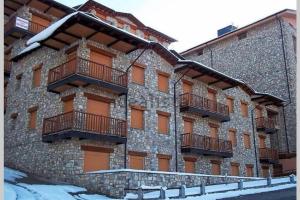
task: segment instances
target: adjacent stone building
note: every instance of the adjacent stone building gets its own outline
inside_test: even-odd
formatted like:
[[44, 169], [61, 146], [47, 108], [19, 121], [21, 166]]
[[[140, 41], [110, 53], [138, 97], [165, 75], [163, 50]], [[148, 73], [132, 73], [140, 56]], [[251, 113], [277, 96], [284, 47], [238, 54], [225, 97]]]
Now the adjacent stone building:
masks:
[[[233, 77], [238, 78], [243, 80], [257, 91], [261, 91], [275, 95], [285, 100], [284, 106], [279, 109], [278, 116], [283, 123], [281, 129], [271, 137], [271, 141], [272, 147], [278, 149], [281, 160], [280, 165], [277, 165], [279, 171], [283, 168], [282, 170], [288, 172], [296, 169], [296, 72], [296, 12], [293, 10], [286, 9], [244, 27], [238, 28], [231, 26], [226, 27], [218, 31], [220, 35], [216, 38], [191, 48], [181, 53], [181, 55], [189, 59], [196, 60]], [[269, 115], [273, 115], [272, 111]]]
[[[240, 79], [236, 79], [215, 70], [199, 62], [185, 59], [175, 52], [167, 49], [168, 45], [176, 40], [147, 26], [130, 14], [118, 12], [91, 0], [72, 9], [51, 0], [30, 0], [21, 5], [8, 0], [5, 4], [6, 25], [5, 32], [6, 57], [11, 68], [6, 72], [5, 95], [7, 101], [5, 108], [5, 164], [35, 174], [61, 181], [65, 181], [83, 186], [93, 190], [117, 197], [124, 196], [124, 185], [136, 187], [140, 184], [173, 186], [181, 184], [194, 185], [204, 181], [208, 184], [226, 181], [232, 181], [242, 177], [267, 176], [273, 171], [273, 164], [278, 162], [278, 153], [271, 145], [271, 135], [282, 128], [282, 122], [267, 115], [271, 111], [277, 114], [284, 100], [270, 94], [257, 92]], [[12, 6], [16, 12], [9, 12]]]

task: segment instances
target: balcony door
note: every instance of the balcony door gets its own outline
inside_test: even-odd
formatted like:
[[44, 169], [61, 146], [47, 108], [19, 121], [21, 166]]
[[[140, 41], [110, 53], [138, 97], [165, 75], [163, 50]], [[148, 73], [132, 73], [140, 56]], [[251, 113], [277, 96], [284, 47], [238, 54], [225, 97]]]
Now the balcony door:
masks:
[[[192, 134], [193, 132], [193, 122], [192, 120], [184, 119], [184, 134]], [[188, 141], [184, 141], [185, 145], [192, 145], [192, 137], [183, 137]]]
[[256, 118], [260, 118], [263, 117], [262, 110], [261, 108], [257, 107], [255, 109]]
[[87, 107], [86, 122], [87, 130], [94, 131], [101, 133], [106, 133], [110, 130], [111, 122], [108, 117], [110, 117], [110, 103], [98, 100], [88, 98], [87, 101]]
[[208, 107], [210, 111], [215, 112], [217, 111], [217, 106], [216, 101], [217, 103], [216, 91], [210, 90], [209, 88], [208, 92], [208, 96], [207, 96], [209, 101], [208, 102]]
[[266, 148], [265, 137], [263, 136], [259, 136], [259, 148]]
[[213, 150], [217, 151], [218, 149], [218, 127], [214, 126], [210, 126], [210, 144], [209, 142], [210, 146], [210, 149]]
[[267, 113], [268, 119], [270, 119], [270, 120], [269, 124], [270, 128], [277, 128], [275, 127], [279, 124], [277, 124], [278, 114], [279, 113], [268, 110]]
[[95, 78], [110, 82], [112, 82], [112, 57], [93, 50], [91, 50], [90, 53], [90, 58], [91, 62], [89, 65], [89, 75]]
[[190, 93], [191, 95], [192, 91], [192, 85], [193, 87], [192, 83], [185, 81], [183, 81], [183, 87], [182, 85], [183, 91], [183, 93]]

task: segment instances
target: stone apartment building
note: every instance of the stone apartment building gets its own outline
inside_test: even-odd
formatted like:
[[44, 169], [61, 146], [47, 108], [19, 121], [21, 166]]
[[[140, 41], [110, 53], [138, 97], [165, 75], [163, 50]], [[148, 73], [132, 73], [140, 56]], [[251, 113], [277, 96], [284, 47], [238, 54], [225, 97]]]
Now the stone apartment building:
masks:
[[[256, 90], [266, 92], [277, 96], [285, 100], [284, 106], [280, 108], [278, 114], [281, 122], [283, 122], [282, 127], [277, 133], [271, 136], [271, 146], [279, 150], [280, 165], [277, 165], [278, 170], [289, 171], [296, 169], [296, 72], [296, 12], [293, 10], [286, 9], [246, 26], [238, 29], [232, 25], [218, 31], [219, 36], [216, 38], [191, 48], [181, 53], [185, 58], [198, 61], [206, 65], [236, 78], [240, 78]], [[267, 115], [274, 115], [270, 111]]]
[[202, 180], [208, 183], [224, 181], [224, 174], [233, 180], [242, 177], [266, 176], [273, 171], [273, 164], [278, 163], [278, 152], [271, 145], [271, 136], [282, 130], [282, 120], [275, 115], [271, 116], [268, 112], [279, 113], [284, 101], [276, 96], [254, 90], [242, 80], [233, 78], [199, 62], [185, 59], [175, 52], [166, 48], [176, 40], [145, 25], [131, 14], [118, 12], [91, 0], [82, 5], [70, 8], [52, 0], [6, 0], [5, 5], [5, 43], [6, 51], [5, 76], [5, 164], [38, 175], [83, 186], [93, 190], [117, 197], [124, 196], [124, 186], [143, 184], [154, 185], [199, 184]]

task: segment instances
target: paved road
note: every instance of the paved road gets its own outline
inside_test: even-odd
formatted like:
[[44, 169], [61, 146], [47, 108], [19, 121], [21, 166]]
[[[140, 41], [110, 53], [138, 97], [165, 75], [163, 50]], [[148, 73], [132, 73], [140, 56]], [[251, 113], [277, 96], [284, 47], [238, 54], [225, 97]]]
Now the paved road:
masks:
[[242, 196], [238, 197], [225, 198], [221, 200], [296, 200], [296, 188], [291, 188], [289, 189], [281, 190], [269, 192], [255, 194]]

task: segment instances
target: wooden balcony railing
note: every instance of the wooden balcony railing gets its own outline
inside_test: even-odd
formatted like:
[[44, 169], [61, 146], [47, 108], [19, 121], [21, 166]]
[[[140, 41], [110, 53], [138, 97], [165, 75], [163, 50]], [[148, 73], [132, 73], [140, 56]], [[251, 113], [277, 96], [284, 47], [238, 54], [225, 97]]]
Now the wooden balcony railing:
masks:
[[268, 148], [260, 148], [259, 151], [260, 160], [263, 160], [271, 162], [276, 162], [279, 158], [278, 151], [274, 149]]
[[125, 120], [123, 120], [87, 113], [79, 111], [72, 111], [70, 112], [64, 113], [56, 116], [44, 119], [43, 128], [43, 135], [47, 135], [65, 131], [70, 130], [78, 131], [83, 132], [91, 132], [91, 133], [107, 135], [112, 136], [127, 137], [127, 124]]
[[192, 148], [207, 151], [217, 152], [222, 154], [223, 153], [232, 153], [232, 145], [231, 141], [224, 140], [220, 139], [213, 138], [208, 136], [199, 135], [191, 133], [186, 133], [181, 135], [181, 147], [184, 148]]
[[[14, 17], [13, 17], [5, 24], [4, 28], [5, 34], [14, 28], [20, 28], [35, 34], [40, 32], [46, 28], [46, 27], [40, 24], [24, 19], [17, 16]], [[24, 25], [19, 25], [19, 24], [23, 24]]]
[[256, 123], [257, 130], [258, 129], [276, 129], [277, 127], [277, 121], [273, 119], [265, 117], [260, 117], [255, 119]]
[[221, 103], [216, 102], [200, 96], [188, 93], [186, 93], [180, 95], [180, 106], [183, 107], [191, 107], [198, 108], [209, 111], [210, 112], [220, 114], [225, 116], [229, 116], [229, 111], [228, 106]]
[[127, 73], [117, 69], [112, 68], [108, 66], [101, 64], [85, 59], [77, 57], [66, 62], [54, 68], [49, 71], [48, 82], [50, 84], [63, 79], [69, 76], [76, 74], [82, 75], [99, 80], [118, 85], [123, 87], [127, 87]]

